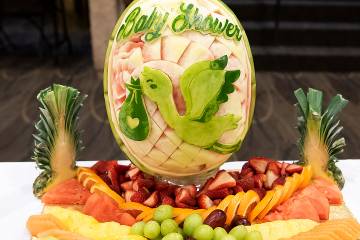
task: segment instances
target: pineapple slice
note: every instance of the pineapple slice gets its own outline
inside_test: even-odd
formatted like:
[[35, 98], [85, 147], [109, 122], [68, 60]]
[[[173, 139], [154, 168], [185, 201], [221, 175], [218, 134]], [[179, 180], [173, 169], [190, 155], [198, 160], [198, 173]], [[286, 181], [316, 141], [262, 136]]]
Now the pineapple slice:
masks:
[[32, 158], [36, 163], [38, 168], [42, 170], [41, 174], [37, 177], [33, 184], [33, 192], [35, 196], [39, 197], [49, 189], [59, 183], [63, 181], [76, 176], [75, 162], [77, 153], [81, 148], [81, 143], [79, 133], [77, 129], [78, 121], [78, 114], [81, 107], [86, 96], [82, 96], [78, 90], [70, 87], [54, 84], [54, 85], [41, 91], [37, 97], [41, 105], [40, 110], [40, 120], [35, 124], [36, 132], [34, 135], [34, 152]]
[[340, 169], [335, 164], [337, 161], [337, 155], [342, 152], [345, 145], [345, 138], [338, 138], [342, 128], [339, 124], [340, 122], [335, 116], [347, 105], [348, 101], [339, 94], [332, 98], [327, 109], [322, 114], [322, 101], [323, 95], [321, 91], [310, 88], [307, 94], [301, 89], [299, 89], [294, 92], [298, 102], [296, 105], [298, 109], [298, 129], [300, 133], [299, 145], [301, 157], [300, 163], [311, 165], [314, 177], [319, 176], [334, 180], [341, 189], [344, 184], [344, 179]]

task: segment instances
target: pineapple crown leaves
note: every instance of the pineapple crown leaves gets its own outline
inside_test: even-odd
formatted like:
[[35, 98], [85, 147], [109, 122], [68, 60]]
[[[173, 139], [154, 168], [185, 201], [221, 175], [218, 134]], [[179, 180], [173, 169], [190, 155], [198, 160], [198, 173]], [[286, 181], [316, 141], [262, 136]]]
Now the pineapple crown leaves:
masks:
[[310, 88], [307, 94], [301, 89], [296, 90], [294, 93], [298, 102], [296, 105], [298, 110], [298, 129], [301, 135], [299, 142], [300, 149], [302, 155], [302, 152], [307, 130], [317, 130], [321, 140], [327, 147], [330, 160], [336, 160], [336, 155], [342, 152], [345, 145], [345, 138], [338, 138], [343, 128], [340, 124], [340, 122], [337, 118], [337, 114], [347, 105], [348, 101], [338, 94], [332, 98], [326, 110], [322, 113], [323, 92]]
[[61, 127], [68, 133], [74, 146], [74, 150], [78, 152], [82, 149], [81, 145], [80, 134], [78, 130], [78, 115], [84, 101], [87, 96], [85, 95], [80, 95], [80, 93], [77, 89], [57, 84], [55, 84], [43, 90], [37, 95], [37, 98], [40, 103], [40, 120], [35, 125], [36, 133], [33, 135], [34, 139], [34, 152], [32, 158], [40, 169], [46, 171], [51, 172], [50, 162], [52, 151], [56, 143], [56, 139], [58, 132]]

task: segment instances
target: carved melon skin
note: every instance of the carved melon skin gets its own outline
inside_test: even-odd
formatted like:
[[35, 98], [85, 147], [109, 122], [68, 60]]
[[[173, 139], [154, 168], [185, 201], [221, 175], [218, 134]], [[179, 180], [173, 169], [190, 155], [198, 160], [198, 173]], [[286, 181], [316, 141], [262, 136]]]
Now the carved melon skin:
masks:
[[[166, 125], [157, 109], [156, 105], [145, 97], [144, 101], [150, 118], [151, 126], [151, 132], [147, 139], [141, 142], [128, 139], [118, 131], [114, 104], [121, 108], [121, 100], [125, 99], [123, 95], [115, 102], [111, 85], [113, 79], [111, 66], [114, 62], [114, 49], [123, 45], [115, 43], [117, 31], [127, 12], [143, 0], [132, 2], [118, 21], [115, 27], [109, 43], [105, 60], [104, 73], [104, 95], [109, 121], [116, 140], [121, 148], [134, 164], [144, 171], [154, 175], [158, 175], [175, 178], [180, 178], [186, 176], [194, 176], [211, 172], [216, 169], [231, 156], [231, 153], [239, 149], [244, 138], [250, 126], [253, 114], [255, 102], [255, 75], [251, 53], [245, 32], [243, 30], [242, 49], [222, 37], [206, 35], [196, 32], [187, 31], [179, 35], [175, 35], [167, 28], [161, 38], [150, 43], [146, 42], [139, 49], [131, 50], [131, 54], [126, 59], [128, 68], [121, 72], [122, 81], [127, 82], [130, 76], [138, 75], [145, 64], [160, 69], [159, 65], [177, 65], [166, 72], [172, 79], [175, 91], [174, 97], [179, 113], [184, 112], [182, 95], [176, 91], [178, 84], [178, 79], [183, 70], [191, 64], [201, 60], [217, 58], [223, 51], [228, 54], [229, 60], [228, 70], [238, 69], [242, 70], [247, 69], [248, 79], [245, 85], [240, 81], [234, 82], [236, 86], [245, 93], [240, 96], [230, 97], [230, 101], [220, 108], [219, 115], [229, 112], [243, 114], [245, 110], [246, 117], [242, 120], [243, 124], [238, 127], [237, 131], [228, 132], [223, 135], [214, 149], [208, 150], [199, 148], [186, 143], [177, 137], [174, 131]], [[241, 26], [233, 13], [221, 1], [213, 0], [216, 5], [232, 17]], [[179, 47], [182, 52], [173, 53], [167, 49], [171, 49], [170, 42], [180, 42]], [[239, 55], [245, 55], [246, 61], [239, 61]], [[141, 49], [142, 58], [138, 57]], [[243, 73], [240, 78], [244, 78]], [[242, 102], [237, 105], [237, 101]]]

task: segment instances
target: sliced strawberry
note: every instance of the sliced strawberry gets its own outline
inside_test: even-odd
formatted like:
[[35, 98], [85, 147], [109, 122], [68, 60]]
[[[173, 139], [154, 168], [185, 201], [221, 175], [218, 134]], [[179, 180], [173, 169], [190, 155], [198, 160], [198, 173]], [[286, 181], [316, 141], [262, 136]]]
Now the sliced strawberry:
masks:
[[164, 205], [170, 205], [174, 207], [175, 207], [175, 203], [174, 199], [167, 195], [166, 195], [159, 193], [161, 201], [161, 204]]
[[258, 188], [262, 188], [264, 183], [266, 180], [266, 175], [264, 174], [257, 174], [253, 177], [254, 181], [254, 186]]
[[286, 174], [286, 168], [290, 165], [287, 163], [283, 162], [281, 165], [280, 175], [282, 176], [286, 176], [287, 172]]
[[142, 212], [141, 210], [131, 209], [125, 211], [135, 218]]
[[195, 185], [188, 185], [181, 187], [189, 191], [191, 197], [194, 198], [196, 197], [197, 189]]
[[205, 194], [212, 199], [222, 199], [231, 194], [228, 188], [224, 188], [220, 189], [212, 190], [210, 191], [209, 189]]
[[226, 188], [230, 188], [236, 186], [236, 182], [234, 178], [227, 172], [223, 170], [217, 173], [214, 179], [210, 185], [209, 184], [208, 190], [212, 190]]
[[285, 183], [285, 176], [281, 176], [279, 177], [272, 183], [272, 187], [270, 188], [273, 188], [277, 185], [284, 185]]
[[155, 182], [153, 180], [149, 179], [147, 179], [137, 178], [133, 183], [132, 187], [134, 191], [138, 191], [143, 188], [145, 188], [149, 190], [150, 189], [155, 185]]
[[250, 177], [254, 175], [254, 170], [251, 168], [247, 168], [242, 170], [241, 171], [239, 174], [239, 179], [247, 177]]
[[208, 179], [207, 180], [200, 189], [199, 193], [196, 195], [199, 196], [207, 191], [210, 185], [214, 180], [214, 178], [212, 177]]
[[130, 165], [122, 165], [118, 164], [116, 168], [117, 173], [120, 175], [125, 175], [126, 172], [130, 169]]
[[119, 186], [118, 179], [118, 175], [117, 170], [118, 164], [116, 160], [113, 160], [109, 161], [99, 161], [90, 168], [98, 175], [108, 184], [111, 189], [117, 192], [121, 191]]
[[239, 185], [238, 182], [236, 186], [232, 188], [233, 192], [233, 194], [235, 194], [239, 192], [243, 192], [243, 190], [241, 186], [240, 187], [240, 183]]
[[182, 203], [190, 206], [194, 206], [196, 204], [196, 200], [191, 196], [189, 191], [187, 189], [181, 188], [177, 191], [176, 190], [176, 195], [175, 202], [178, 203]]
[[134, 202], [142, 203], [147, 199], [148, 195], [145, 191], [134, 191], [130, 199], [133, 203]]
[[118, 173], [118, 183], [120, 186], [120, 191], [121, 189], [121, 184], [127, 181], [127, 177], [126, 179], [125, 175], [119, 175]]
[[241, 170], [250, 169], [248, 168], [252, 169], [251, 165], [250, 164], [248, 160], [244, 165], [243, 165]]
[[126, 176], [130, 178], [131, 180], [135, 180], [137, 176], [141, 173], [139, 169], [136, 167], [132, 168], [131, 168], [126, 172]]
[[245, 177], [247, 178], [243, 178], [238, 181], [237, 184], [242, 187], [242, 188], [246, 193], [249, 190], [253, 189], [255, 186], [255, 184], [254, 177]]
[[156, 207], [159, 203], [159, 195], [157, 191], [155, 191], [142, 203], [145, 205], [149, 207]]
[[176, 207], [183, 208], [193, 208], [195, 207], [179, 202], [175, 201]]
[[280, 178], [280, 171], [276, 163], [272, 162], [270, 162], [268, 168], [266, 172], [266, 177], [265, 186], [267, 189], [271, 189], [273, 183], [279, 176]]
[[214, 204], [213, 202], [207, 195], [203, 194], [202, 195], [201, 194], [197, 200], [199, 208], [206, 209], [207, 209], [213, 206]]
[[133, 181], [128, 181], [126, 182], [125, 182], [120, 185], [121, 187], [124, 191], [133, 190]]
[[266, 170], [269, 162], [270, 162], [270, 160], [262, 157], [256, 157], [249, 160], [249, 162], [250, 166], [258, 173], [265, 173]]
[[235, 180], [239, 180], [241, 176], [240, 177], [240, 172], [236, 171], [228, 171], [228, 172]]
[[290, 165], [286, 167], [286, 172], [291, 175], [292, 174], [297, 173], [301, 173], [303, 169], [303, 167], [299, 165], [294, 164], [290, 164]]
[[125, 191], [124, 196], [126, 202], [131, 202], [131, 198], [134, 194], [134, 191], [130, 190], [126, 190], [128, 191]]
[[220, 202], [224, 199], [217, 199], [213, 200], [214, 205], [216, 205], [216, 206], [220, 204]]

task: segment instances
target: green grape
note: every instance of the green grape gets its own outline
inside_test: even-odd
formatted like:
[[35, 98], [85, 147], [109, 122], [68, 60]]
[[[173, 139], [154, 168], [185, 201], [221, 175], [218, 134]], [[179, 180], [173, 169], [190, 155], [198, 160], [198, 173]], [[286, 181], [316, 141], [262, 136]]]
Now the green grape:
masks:
[[174, 221], [176, 220], [171, 219], [168, 219], [164, 220], [161, 224], [161, 234], [164, 236], [170, 233], [177, 232], [178, 232], [178, 224]]
[[263, 239], [261, 233], [257, 231], [254, 231], [247, 233], [245, 239], [246, 240], [261, 240]]
[[156, 208], [154, 214], [153, 219], [156, 221], [161, 222], [167, 219], [171, 219], [173, 216], [173, 207], [169, 205], [160, 205], [160, 206]]
[[214, 230], [214, 235], [213, 240], [222, 240], [222, 237], [226, 235], [228, 235], [225, 229], [221, 227], [216, 227]]
[[237, 240], [243, 240], [245, 237], [247, 233], [247, 230], [245, 226], [241, 225], [235, 227], [228, 233], [231, 235], [235, 237], [236, 239]]
[[191, 236], [196, 227], [202, 225], [203, 221], [200, 215], [195, 213], [190, 215], [185, 219], [183, 226], [184, 233], [188, 236]]
[[145, 222], [141, 221], [139, 222], [138, 222], [132, 225], [131, 229], [130, 230], [131, 233], [134, 234], [142, 236], [144, 235], [144, 230]]
[[157, 238], [160, 234], [160, 226], [158, 222], [154, 221], [150, 221], [146, 223], [144, 227], [144, 235], [146, 238], [153, 239]]
[[161, 239], [163, 240], [183, 240], [183, 236], [181, 234], [177, 233], [170, 233], [168, 234]]
[[204, 224], [195, 228], [195, 229], [192, 235], [196, 240], [212, 240], [212, 239], [214, 235], [214, 230], [208, 225]]
[[235, 237], [229, 234], [224, 235], [221, 239], [222, 240], [237, 240]]

